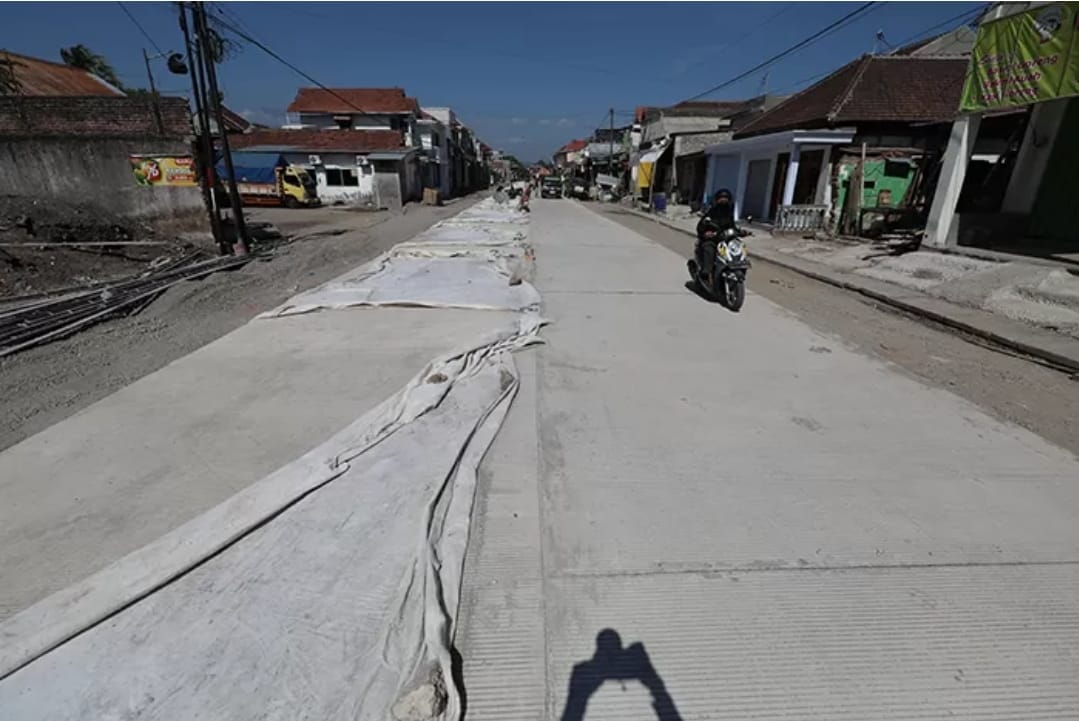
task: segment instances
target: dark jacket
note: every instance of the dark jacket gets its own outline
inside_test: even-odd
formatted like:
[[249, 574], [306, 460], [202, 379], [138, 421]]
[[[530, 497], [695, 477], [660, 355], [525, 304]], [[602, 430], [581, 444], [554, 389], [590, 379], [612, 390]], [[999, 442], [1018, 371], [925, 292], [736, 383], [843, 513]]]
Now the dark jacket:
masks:
[[724, 230], [728, 228], [735, 227], [734, 212], [734, 207], [732, 203], [726, 204], [714, 204], [709, 207], [702, 218], [698, 223], [697, 228], [698, 239], [702, 234], [705, 226], [709, 221], [716, 226], [718, 230]]

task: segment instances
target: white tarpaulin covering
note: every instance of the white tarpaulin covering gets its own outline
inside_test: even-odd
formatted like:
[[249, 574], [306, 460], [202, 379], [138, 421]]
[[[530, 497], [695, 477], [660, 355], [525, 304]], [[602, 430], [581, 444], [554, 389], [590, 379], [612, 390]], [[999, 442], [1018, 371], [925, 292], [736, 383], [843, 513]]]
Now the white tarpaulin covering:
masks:
[[511, 210], [500, 209], [491, 201], [486, 201], [452, 218], [441, 222], [411, 241], [403, 243], [353, 272], [295, 297], [282, 306], [264, 315], [270, 317], [352, 306], [416, 305], [421, 306], [508, 310], [521, 310], [538, 307], [541, 297], [527, 280], [531, 275], [532, 251], [525, 238], [527, 218]]
[[[517, 322], [429, 364], [401, 391], [315, 449], [203, 515], [78, 584], [51, 596], [0, 625], [0, 718], [27, 721], [139, 719], [318, 719], [459, 718], [460, 700], [452, 680], [450, 653], [478, 464], [498, 430], [518, 386], [512, 352], [536, 341], [541, 317], [530, 310], [519, 315]], [[468, 254], [445, 262], [471, 263], [476, 257]]]

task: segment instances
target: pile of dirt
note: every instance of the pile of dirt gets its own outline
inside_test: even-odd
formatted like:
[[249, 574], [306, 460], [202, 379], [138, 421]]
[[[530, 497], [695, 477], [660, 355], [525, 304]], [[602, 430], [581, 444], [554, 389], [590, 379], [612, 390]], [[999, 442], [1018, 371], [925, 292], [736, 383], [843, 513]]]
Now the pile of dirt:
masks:
[[177, 239], [174, 235], [162, 237], [152, 225], [116, 216], [95, 207], [53, 200], [37, 201], [23, 197], [0, 196], [0, 298], [50, 292], [73, 287], [85, 287], [140, 273], [156, 264], [198, 248], [213, 252], [212, 245]]

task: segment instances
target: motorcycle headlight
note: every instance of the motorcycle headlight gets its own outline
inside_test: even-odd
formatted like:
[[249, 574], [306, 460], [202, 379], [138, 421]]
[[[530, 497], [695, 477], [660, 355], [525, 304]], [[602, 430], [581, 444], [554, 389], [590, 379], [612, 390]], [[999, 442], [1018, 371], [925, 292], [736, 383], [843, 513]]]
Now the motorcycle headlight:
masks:
[[731, 255], [736, 257], [741, 256], [744, 252], [744, 246], [742, 241], [736, 239], [734, 240], [728, 241], [727, 246]]

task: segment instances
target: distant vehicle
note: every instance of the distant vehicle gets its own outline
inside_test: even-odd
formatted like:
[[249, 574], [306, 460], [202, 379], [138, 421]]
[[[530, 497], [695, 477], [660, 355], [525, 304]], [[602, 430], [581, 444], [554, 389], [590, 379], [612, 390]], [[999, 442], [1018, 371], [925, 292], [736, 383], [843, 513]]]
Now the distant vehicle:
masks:
[[541, 198], [561, 198], [563, 193], [563, 182], [561, 177], [545, 176], [541, 182]]
[[[320, 204], [314, 178], [304, 168], [287, 163], [283, 156], [270, 153], [236, 152], [231, 155], [239, 194], [244, 205], [259, 205], [282, 206], [291, 208], [316, 206]], [[223, 159], [216, 164], [215, 169], [219, 177], [226, 178], [226, 169]]]
[[580, 200], [586, 200], [590, 199], [589, 189], [587, 181], [582, 178], [570, 178], [566, 188], [566, 196]]

